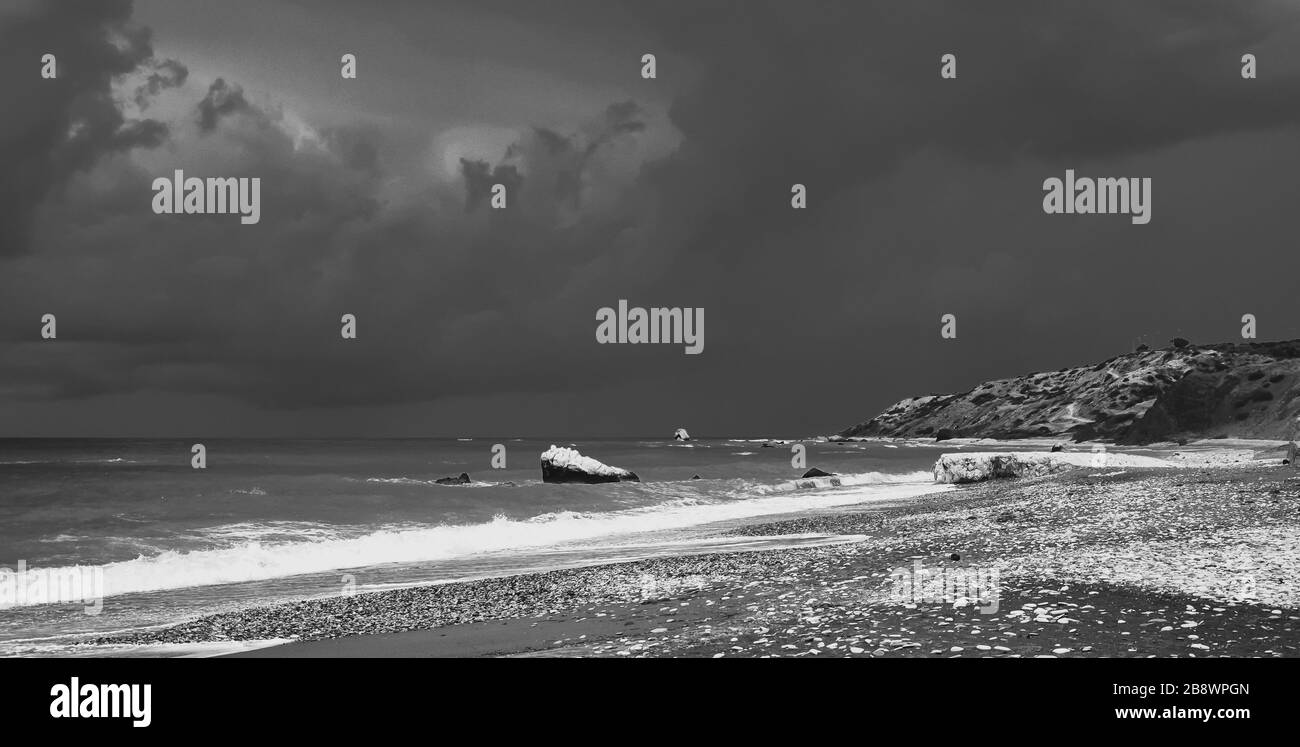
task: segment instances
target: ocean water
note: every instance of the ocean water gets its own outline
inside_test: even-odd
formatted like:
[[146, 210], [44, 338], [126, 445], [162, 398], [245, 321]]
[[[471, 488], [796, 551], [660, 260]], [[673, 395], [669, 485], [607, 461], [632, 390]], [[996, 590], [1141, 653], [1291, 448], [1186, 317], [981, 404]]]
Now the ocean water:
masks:
[[[656, 556], [830, 542], [833, 538], [810, 536], [763, 538], [720, 537], [721, 531], [751, 517], [809, 511], [840, 505], [905, 498], [935, 490], [929, 472], [938, 451], [924, 444], [806, 442], [809, 464], [842, 475], [841, 486], [799, 487], [789, 446], [762, 447], [762, 440], [708, 439], [682, 444], [665, 439], [603, 439], [573, 443], [585, 455], [637, 472], [643, 482], [595, 485], [542, 484], [538, 455], [558, 439], [478, 438], [383, 440], [207, 440], [207, 469], [191, 469], [190, 440], [0, 439], [0, 655], [85, 655], [87, 636], [160, 625], [243, 606], [404, 586]], [[492, 446], [505, 445], [507, 469], [491, 469]], [[434, 480], [469, 472], [471, 485], [443, 486]]]

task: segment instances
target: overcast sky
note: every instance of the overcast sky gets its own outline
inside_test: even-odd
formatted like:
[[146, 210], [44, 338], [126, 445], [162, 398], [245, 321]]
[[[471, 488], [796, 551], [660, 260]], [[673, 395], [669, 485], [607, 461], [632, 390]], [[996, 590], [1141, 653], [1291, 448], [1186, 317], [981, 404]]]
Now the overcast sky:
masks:
[[[1300, 185], [1300, 7], [1290, 2], [780, 2], [701, 0], [475, 0], [463, 2], [57, 2], [0, 0], [0, 386], [0, 435], [183, 436], [658, 435], [684, 425], [694, 434], [800, 436], [835, 432], [909, 395], [965, 390], [985, 379], [1088, 363], [1180, 335], [1202, 343], [1239, 339], [1242, 313], [1256, 314], [1261, 339], [1300, 338]], [[181, 168], [190, 176], [261, 177], [261, 222], [243, 226], [232, 216], [154, 215], [150, 183]], [[597, 345], [595, 312], [624, 298], [636, 306], [704, 307], [705, 352], [687, 356], [680, 345]], [[1151, 177], [1153, 217], [1044, 215], [1042, 181], [1069, 169], [1087, 176]], [[509, 208], [494, 212], [482, 198], [495, 181], [511, 185]], [[958, 339], [940, 339], [940, 315], [957, 315]], [[41, 315], [57, 315], [58, 340], [41, 340]], [[358, 316], [358, 340], [340, 338], [342, 314]], [[942, 54], [957, 54], [957, 80], [940, 79]], [[808, 209], [790, 208], [791, 184], [807, 185]], [[358, 79], [341, 79], [339, 58], [357, 54]], [[56, 54], [58, 79], [41, 79], [40, 58]], [[657, 55], [657, 79], [641, 79], [642, 54]], [[1244, 53], [1257, 56], [1258, 79], [1241, 79]]]

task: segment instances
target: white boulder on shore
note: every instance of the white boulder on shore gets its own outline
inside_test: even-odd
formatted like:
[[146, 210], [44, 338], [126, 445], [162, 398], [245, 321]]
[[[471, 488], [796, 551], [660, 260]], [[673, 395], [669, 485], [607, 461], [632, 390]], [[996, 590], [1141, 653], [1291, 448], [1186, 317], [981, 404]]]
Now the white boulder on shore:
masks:
[[934, 480], [938, 483], [965, 484], [1000, 478], [1029, 477], [1040, 476], [1071, 469], [1075, 466], [1050, 454], [979, 453], [941, 455], [934, 467]]
[[1000, 478], [1035, 477], [1083, 467], [1105, 468], [1167, 467], [1180, 466], [1167, 460], [1146, 456], [1098, 450], [1090, 452], [980, 452], [942, 454], [934, 466], [934, 478], [937, 483], [964, 484]]
[[575, 448], [552, 446], [541, 455], [541, 464], [544, 482], [553, 483], [586, 483], [590, 484], [627, 481], [639, 481], [639, 476], [628, 470], [607, 465], [595, 459], [581, 455]]

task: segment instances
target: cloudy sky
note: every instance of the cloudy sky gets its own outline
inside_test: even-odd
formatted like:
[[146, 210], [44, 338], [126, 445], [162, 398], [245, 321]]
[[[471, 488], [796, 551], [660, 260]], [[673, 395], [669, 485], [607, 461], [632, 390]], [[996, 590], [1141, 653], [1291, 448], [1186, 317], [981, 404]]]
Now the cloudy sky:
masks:
[[[167, 436], [667, 435], [680, 425], [698, 434], [799, 436], [837, 431], [908, 395], [967, 389], [984, 379], [1093, 362], [1180, 334], [1200, 343], [1239, 338], [1242, 313], [1257, 315], [1261, 339], [1300, 338], [1295, 292], [1300, 285], [1300, 7], [1291, 2], [926, 2], [671, 0], [441, 0], [437, 2], [152, 1], [63, 2], [0, 0], [0, 369], [0, 435]], [[1069, 168], [1083, 175], [1153, 178], [1152, 222], [1135, 226], [1124, 216], [1044, 215], [1042, 181]], [[154, 215], [150, 183], [178, 168], [188, 175], [261, 177], [261, 222], [243, 226], [232, 216]], [[595, 310], [618, 303], [705, 308], [705, 353], [689, 357], [676, 345], [597, 345]], [[509, 209], [494, 212], [483, 199], [494, 181], [510, 185]], [[940, 315], [957, 315], [958, 339], [940, 339]], [[958, 55], [957, 80], [939, 78], [942, 54]], [[40, 339], [42, 314], [57, 315], [58, 340]], [[340, 78], [341, 54], [358, 56], [357, 80]], [[342, 314], [358, 316], [358, 340], [340, 338]], [[808, 209], [790, 208], [791, 184], [807, 185]], [[40, 57], [56, 54], [58, 79], [42, 80]], [[657, 79], [641, 79], [642, 54], [657, 55]], [[1241, 79], [1244, 53], [1257, 56], [1258, 79]]]

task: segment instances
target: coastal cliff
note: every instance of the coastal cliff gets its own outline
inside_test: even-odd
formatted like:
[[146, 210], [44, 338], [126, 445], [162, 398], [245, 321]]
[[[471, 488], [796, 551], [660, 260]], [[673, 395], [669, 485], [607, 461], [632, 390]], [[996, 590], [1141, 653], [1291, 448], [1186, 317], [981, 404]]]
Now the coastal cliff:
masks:
[[871, 419], [843, 430], [836, 438], [871, 437], [946, 438], [1020, 438], [1069, 437], [1076, 441], [1103, 439], [1129, 444], [1197, 438], [1230, 437], [1272, 439], [1294, 439], [1300, 418], [1300, 340], [1262, 343], [1195, 345], [1177, 339], [1172, 347], [1134, 352], [1091, 365], [989, 381], [963, 393], [918, 396], [902, 400]]

